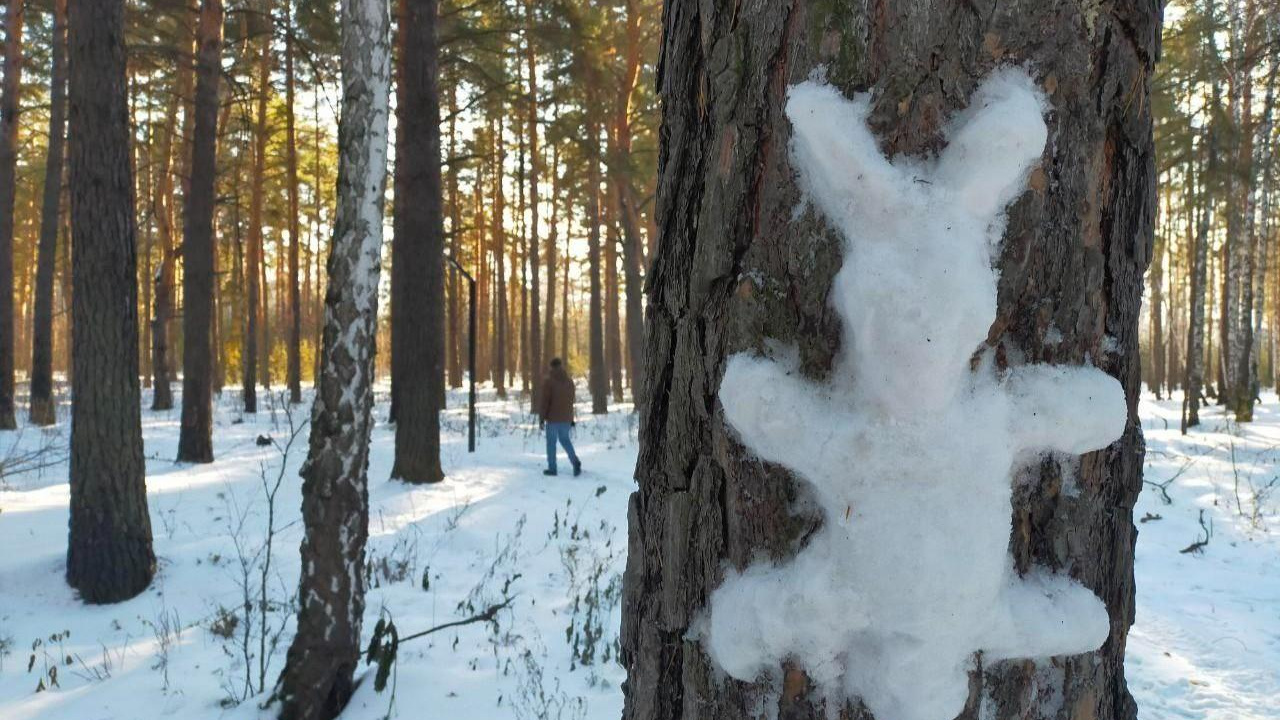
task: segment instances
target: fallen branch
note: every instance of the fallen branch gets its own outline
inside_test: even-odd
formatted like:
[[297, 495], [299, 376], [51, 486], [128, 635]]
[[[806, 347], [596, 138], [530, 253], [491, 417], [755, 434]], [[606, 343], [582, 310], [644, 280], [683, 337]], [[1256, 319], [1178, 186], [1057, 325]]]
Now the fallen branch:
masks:
[[1199, 523], [1204, 535], [1203, 539], [1199, 539], [1180, 551], [1181, 554], [1199, 553], [1202, 552], [1204, 547], [1208, 545], [1213, 533], [1212, 526], [1212, 519], [1207, 526], [1204, 519], [1204, 511], [1202, 508], [1199, 513]]

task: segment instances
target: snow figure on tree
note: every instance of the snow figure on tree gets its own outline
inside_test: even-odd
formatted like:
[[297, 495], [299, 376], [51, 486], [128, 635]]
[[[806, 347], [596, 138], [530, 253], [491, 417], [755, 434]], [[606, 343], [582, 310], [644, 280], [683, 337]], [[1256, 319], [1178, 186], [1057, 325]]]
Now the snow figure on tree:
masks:
[[1042, 568], [1020, 577], [1010, 558], [1012, 470], [1034, 454], [1053, 451], [1073, 455], [1103, 448], [1123, 434], [1127, 407], [1120, 383], [1095, 367], [1025, 365], [1000, 373], [987, 361], [974, 370], [972, 358], [987, 336], [997, 309], [995, 257], [1005, 224], [1004, 207], [1021, 193], [1045, 146], [1044, 99], [1024, 70], [1006, 68], [991, 75], [947, 129], [948, 146], [937, 159], [884, 158], [866, 124], [871, 102], [865, 94], [849, 100], [830, 87], [810, 81], [791, 88], [786, 111], [794, 127], [792, 154], [804, 191], [845, 239], [843, 267], [835, 277], [831, 301], [843, 320], [844, 349], [825, 384], [801, 378], [792, 352], [776, 352], [774, 360], [741, 353], [729, 359], [719, 395], [727, 421], [756, 456], [786, 467], [809, 484], [823, 511], [824, 525], [795, 557], [780, 566], [760, 561], [740, 573], [732, 572], [713, 595], [704, 637], [712, 658], [732, 677], [748, 681], [776, 671], [788, 657], [801, 663], [833, 709], [859, 696], [879, 720], [951, 720], [964, 709], [974, 652], [989, 660], [1044, 657], [1095, 651], [1109, 634], [1109, 617], [1103, 603], [1081, 584]]

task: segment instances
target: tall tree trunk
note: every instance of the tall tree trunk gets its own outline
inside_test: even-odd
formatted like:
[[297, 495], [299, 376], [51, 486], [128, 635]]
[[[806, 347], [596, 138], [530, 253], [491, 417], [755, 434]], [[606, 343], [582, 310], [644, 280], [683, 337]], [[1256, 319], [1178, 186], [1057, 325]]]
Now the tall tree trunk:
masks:
[[[185, 154], [186, 135], [180, 132], [177, 119], [179, 106], [191, 95], [194, 71], [192, 63], [184, 56], [178, 61], [176, 93], [171, 102], [165, 136], [162, 142], [162, 154], [157, 187], [156, 210], [161, 240], [161, 252], [160, 267], [154, 278], [154, 315], [152, 321], [152, 361], [154, 380], [152, 411], [169, 410], [173, 408], [171, 385], [173, 370], [170, 342], [172, 334], [176, 255], [175, 238], [177, 233], [174, 206], [174, 156]], [[189, 115], [184, 113], [183, 126], [187, 124]]]
[[16, 188], [16, 168], [21, 77], [23, 61], [22, 48], [22, 37], [25, 8], [24, 0], [6, 0], [3, 70], [3, 83], [0, 87], [0, 430], [16, 429], [14, 386], [15, 349], [13, 244]]
[[[448, 184], [450, 227], [449, 233], [450, 255], [457, 262], [461, 262], [462, 222], [462, 198], [459, 188], [457, 129], [458, 106], [455, 83], [449, 83], [449, 127]], [[460, 325], [461, 283], [456, 270], [450, 267], [448, 271], [448, 295], [447, 318], [448, 327], [447, 368], [449, 387], [462, 388], [463, 380], [460, 352]]]
[[120, 0], [71, 0], [68, 9], [69, 107], [69, 176], [72, 235], [74, 382], [69, 464], [70, 502], [67, 581], [87, 603], [111, 603], [134, 597], [148, 586], [156, 568], [146, 494], [140, 410], [134, 187], [131, 176], [124, 33], [124, 3]]
[[215, 271], [214, 258], [214, 226], [218, 101], [223, 21], [222, 0], [202, 0], [197, 29], [197, 73], [195, 89], [190, 182], [185, 198], [183, 249], [183, 386], [182, 413], [177, 458], [180, 462], [209, 463], [213, 461], [212, 432], [213, 369], [214, 349], [212, 343]]
[[641, 56], [641, 11], [638, 0], [626, 0], [626, 63], [616, 102], [613, 136], [616, 142], [616, 150], [611, 162], [610, 173], [617, 196], [618, 214], [622, 229], [622, 259], [624, 268], [627, 362], [628, 383], [632, 390], [633, 400], [641, 397], [640, 389], [643, 383], [644, 326], [643, 321], [643, 283], [641, 268], [644, 262], [631, 168], [632, 133], [630, 120], [632, 103], [638, 80]]
[[[551, 167], [551, 205], [548, 225], [549, 227], [546, 248], [547, 297], [544, 324], [543, 348], [548, 356], [556, 356], [555, 326], [557, 299], [557, 245], [559, 238], [558, 218], [559, 200], [559, 154], [558, 147], [553, 151]], [[567, 363], [569, 358], [562, 356], [562, 360]], [[543, 375], [540, 368], [538, 375]]]
[[602, 414], [608, 412], [609, 382], [605, 360], [603, 319], [601, 236], [602, 215], [601, 211], [599, 167], [600, 163], [599, 126], [593, 118], [587, 120], [587, 190], [588, 254], [590, 293], [588, 315], [589, 373], [588, 382], [593, 414]]
[[494, 326], [495, 342], [493, 365], [493, 378], [498, 399], [506, 399], [508, 297], [507, 293], [506, 264], [505, 199], [503, 186], [506, 149], [503, 134], [503, 118], [499, 114], [493, 135], [494, 146], [493, 193], [492, 240], [495, 263], [495, 282], [493, 295], [496, 301]]
[[368, 522], [367, 472], [370, 434], [386, 165], [390, 82], [390, 18], [386, 0], [342, 0], [342, 110], [338, 133], [339, 158], [338, 203], [328, 268], [322, 367], [312, 411], [308, 458], [302, 469], [304, 538], [301, 549], [300, 605], [296, 630], [277, 689], [282, 720], [330, 720], [340, 713], [354, 690], [354, 673], [361, 655], [361, 629], [364, 610], [364, 572]]
[[1172, 223], [1166, 222], [1162, 231], [1155, 236], [1151, 267], [1147, 276], [1151, 293], [1149, 311], [1151, 372], [1147, 382], [1148, 387], [1159, 400], [1162, 396], [1165, 373], [1164, 350], [1163, 305], [1164, 275], [1163, 254]]
[[[1061, 568], [1101, 597], [1110, 615], [1110, 639], [1096, 652], [1044, 661], [986, 663], [976, 657], [964, 718], [1074, 717], [1095, 720], [1132, 720], [1137, 711], [1125, 683], [1123, 654], [1134, 609], [1132, 507], [1141, 488], [1143, 435], [1135, 413], [1139, 392], [1138, 323], [1142, 277], [1151, 247], [1155, 182], [1149, 88], [1159, 35], [1159, 3], [1085, 7], [1066, 0], [1000, 3], [979, 14], [965, 1], [816, 5], [787, 2], [744, 4], [729, 12], [706, 4], [669, 2], [665, 5], [660, 81], [663, 107], [657, 209], [661, 235], [649, 276], [644, 396], [641, 405], [638, 491], [630, 498], [628, 562], [623, 582], [621, 660], [627, 670], [624, 713], [626, 720], [693, 719], [872, 717], [861, 705], [826, 707], [806, 669], [803, 651], [773, 674], [781, 681], [739, 682], [717, 672], [697, 636], [696, 624], [728, 567], [742, 570], [757, 556], [784, 562], [822, 522], [792, 505], [799, 489], [783, 467], [762, 463], [738, 443], [719, 410], [718, 391], [728, 356], [775, 338], [798, 345], [803, 375], [821, 378], [846, 342], [826, 303], [839, 262], [836, 236], [814, 212], [795, 217], [799, 197], [789, 153], [791, 127], [783, 112], [789, 86], [812, 77], [817, 66], [840, 92], [872, 91], [870, 123], [888, 156], [925, 157], [941, 144], [945, 120], [967, 104], [978, 81], [1003, 64], [1033, 67], [1048, 95], [1051, 144], [1024, 197], [1008, 207], [1008, 232], [999, 257], [998, 307], [988, 344], [1019, 348], [1030, 361], [1078, 364], [1088, 357], [1123, 384], [1129, 413], [1123, 437], [1104, 452], [1088, 454], [1068, 494], [1057, 462], [1036, 463], [1021, 471], [1008, 550], [1019, 573], [1035, 566]], [[827, 417], [785, 418], [820, 430]]]
[[1188, 323], [1183, 406], [1181, 430], [1184, 435], [1188, 428], [1198, 426], [1206, 366], [1205, 353], [1206, 296], [1208, 292], [1209, 233], [1214, 215], [1214, 200], [1210, 184], [1216, 176], [1218, 143], [1217, 113], [1220, 105], [1220, 86], [1215, 83], [1211, 91], [1210, 119], [1202, 130], [1204, 153], [1207, 159], [1204, 169], [1199, 173], [1198, 184], [1194, 179], [1192, 184], [1199, 187], [1201, 204], [1192, 253], [1188, 303], [1190, 312]]
[[[258, 65], [258, 90], [253, 134], [254, 142], [254, 164], [252, 169], [248, 245], [246, 252], [248, 265], [246, 270], [247, 292], [246, 327], [244, 339], [243, 374], [243, 402], [245, 413], [257, 413], [256, 393], [259, 371], [263, 368], [259, 354], [270, 356], [270, 340], [263, 340], [268, 319], [265, 313], [263, 213], [267, 136], [267, 106], [270, 76], [271, 44], [269, 38], [263, 38]], [[270, 386], [264, 372], [264, 386]]]
[[537, 398], [543, 370], [541, 306], [541, 269], [539, 223], [539, 186], [541, 157], [538, 138], [538, 96], [536, 54], [533, 41], [534, 35], [534, 12], [536, 4], [533, 0], [525, 0], [524, 7], [525, 19], [525, 54], [528, 103], [528, 112], [529, 194], [528, 200], [530, 215], [527, 250], [531, 277], [529, 292], [529, 319], [528, 350], [529, 374], [532, 384], [530, 398]]
[[66, 118], [66, 0], [55, 0], [51, 57], [50, 119], [45, 180], [43, 190], [34, 309], [32, 364], [30, 387], [30, 421], [37, 425], [53, 425], [56, 421], [56, 405], [53, 395], [53, 300], [62, 191]]
[[610, 192], [609, 199], [605, 204], [602, 214], [605, 226], [603, 256], [604, 268], [605, 334], [606, 361], [612, 398], [617, 403], [623, 402], [622, 341], [622, 329], [619, 304], [618, 247], [618, 227], [616, 219], [616, 200]]
[[285, 101], [287, 184], [289, 215], [289, 237], [287, 287], [288, 297], [286, 318], [288, 323], [287, 362], [287, 383], [290, 403], [301, 403], [301, 294], [299, 281], [301, 236], [299, 200], [297, 144], [295, 121], [294, 17], [292, 0], [285, 0], [285, 64], [286, 94]]
[[393, 264], [407, 281], [401, 287], [394, 316], [393, 338], [400, 336], [400, 354], [392, 382], [399, 386], [392, 477], [412, 483], [441, 482], [439, 408], [443, 387], [443, 220], [440, 151], [439, 63], [436, 36], [438, 0], [400, 0], [399, 27], [400, 36], [397, 82], [397, 122], [394, 208], [394, 248], [399, 250]]

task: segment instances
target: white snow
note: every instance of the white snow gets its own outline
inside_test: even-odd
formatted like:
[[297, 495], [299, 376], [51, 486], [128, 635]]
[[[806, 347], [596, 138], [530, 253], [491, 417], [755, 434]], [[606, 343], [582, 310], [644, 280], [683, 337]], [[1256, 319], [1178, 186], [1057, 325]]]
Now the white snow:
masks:
[[[498, 720], [548, 717], [618, 720], [623, 670], [601, 653], [616, 642], [620, 608], [609, 601], [625, 562], [626, 508], [636, 450], [635, 418], [620, 408], [606, 418], [592, 418], [584, 403], [575, 439], [588, 471], [582, 478], [540, 476], [543, 440], [514, 402], [501, 403], [482, 390], [479, 454], [466, 454], [463, 394], [450, 393], [444, 439], [445, 484], [416, 488], [389, 480], [394, 429], [381, 423], [374, 429], [370, 471], [372, 585], [364, 624], [367, 638], [383, 607], [392, 613], [402, 634], [464, 617], [469, 596], [497, 598], [508, 577], [517, 600], [512, 611], [502, 614], [498, 633], [477, 624], [402, 646], [392, 718], [419, 719], [425, 708], [454, 720]], [[238, 424], [230, 388], [214, 414], [216, 462], [209, 466], [175, 466], [179, 414], [143, 411], [150, 509], [161, 570], [154, 587], [134, 600], [108, 607], [83, 606], [63, 581], [68, 497], [65, 462], [5, 475], [0, 483], [0, 717], [10, 720], [266, 720], [258, 694], [235, 706], [221, 706], [244, 679], [238, 643], [211, 633], [220, 607], [237, 612], [239, 568], [231, 532], [246, 509], [241, 541], [251, 553], [259, 547], [266, 523], [259, 462], [273, 478], [280, 453], [252, 442], [261, 433], [282, 441], [288, 425], [265, 398], [261, 415]], [[1127, 674], [1142, 720], [1280, 720], [1280, 492], [1261, 497], [1258, 523], [1252, 521], [1254, 493], [1280, 474], [1280, 403], [1269, 393], [1253, 424], [1236, 428], [1210, 407], [1203, 428], [1184, 438], [1178, 434], [1177, 402], [1143, 400], [1140, 409], [1148, 444], [1147, 480], [1168, 485], [1169, 505], [1154, 486], [1143, 491], [1134, 516], [1161, 515], [1138, 526], [1136, 623], [1129, 638]], [[278, 503], [272, 596], [283, 601], [296, 588], [300, 534], [298, 466], [305, 451], [305, 433], [292, 455]], [[49, 445], [51, 458], [66, 450], [66, 405], [59, 426], [46, 433], [34, 427], [0, 435], [0, 457], [10, 469], [27, 452]], [[49, 656], [73, 655], [73, 664], [59, 666], [59, 687], [35, 693], [46, 657], [42, 648], [28, 673], [32, 643], [64, 630], [72, 632]], [[375, 693], [362, 665], [363, 684], [342, 720], [380, 720], [387, 712], [391, 692]], [[589, 595], [599, 597], [601, 638], [591, 665], [576, 659]], [[1215, 533], [1201, 554], [1178, 553], [1200, 536], [1199, 511]], [[273, 683], [293, 630], [289, 621], [267, 674]], [[167, 651], [151, 627], [177, 616]], [[1038, 675], [1061, 680], [1061, 669], [1040, 661]], [[385, 421], [387, 388], [381, 387], [376, 415]], [[1242, 514], [1235, 507], [1236, 473], [1240, 476]], [[273, 624], [291, 618], [286, 611], [272, 611]], [[838, 608], [838, 593], [817, 597]], [[420, 586], [429, 567], [430, 590]]]
[[787, 351], [774, 360], [743, 353], [730, 358], [719, 394], [726, 418], [748, 448], [762, 459], [788, 467], [812, 486], [825, 515], [824, 526], [795, 558], [779, 566], [761, 563], [729, 576], [713, 595], [705, 641], [713, 658], [731, 677], [746, 680], [777, 673], [783, 660], [798, 658], [833, 707], [859, 696], [880, 720], [950, 720], [964, 708], [972, 656], [980, 650], [987, 659], [1040, 658], [1095, 650], [1108, 637], [1109, 621], [1102, 602], [1077, 582], [1042, 569], [1019, 578], [1008, 555], [1013, 470], [1025, 454], [1085, 452], [1102, 448], [1121, 436], [1127, 415], [1120, 383], [1092, 367], [1023, 366], [998, 376], [986, 362], [972, 372], [971, 359], [985, 340], [996, 310], [996, 275], [991, 263], [1004, 228], [1004, 206], [1024, 191], [1027, 174], [1044, 150], [1043, 97], [1024, 70], [1006, 69], [992, 74], [947, 129], [948, 145], [938, 159], [884, 158], [867, 126], [870, 97], [845, 98], [831, 87], [809, 81], [792, 88], [786, 110], [794, 129], [792, 152], [806, 194], [845, 238], [845, 261], [835, 280], [832, 304], [843, 320], [845, 347], [826, 384], [802, 379]]

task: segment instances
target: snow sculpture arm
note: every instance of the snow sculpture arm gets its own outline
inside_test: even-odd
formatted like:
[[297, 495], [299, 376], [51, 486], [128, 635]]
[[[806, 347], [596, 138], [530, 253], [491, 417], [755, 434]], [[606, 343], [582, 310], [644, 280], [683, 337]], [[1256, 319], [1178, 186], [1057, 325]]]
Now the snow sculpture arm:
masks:
[[1004, 385], [1011, 399], [1010, 430], [1016, 447], [1021, 450], [1055, 451], [1075, 455], [1104, 448], [1122, 434], [1127, 416], [1127, 405], [1122, 387], [1116, 379], [1097, 368], [1042, 365], [1027, 365], [1011, 369]]
[[735, 429], [744, 445], [764, 460], [789, 467], [804, 476], [819, 482], [825, 448], [830, 436], [829, 426], [816, 428], [805, 421], [814, 415], [829, 416], [830, 407], [820, 388], [800, 377], [797, 370], [772, 360], [739, 354], [729, 359], [721, 386], [720, 396], [726, 420]]

